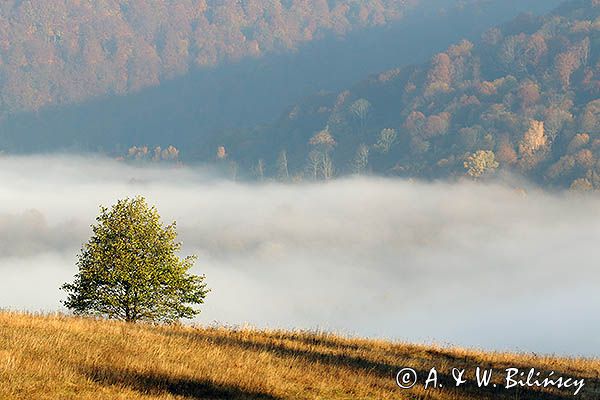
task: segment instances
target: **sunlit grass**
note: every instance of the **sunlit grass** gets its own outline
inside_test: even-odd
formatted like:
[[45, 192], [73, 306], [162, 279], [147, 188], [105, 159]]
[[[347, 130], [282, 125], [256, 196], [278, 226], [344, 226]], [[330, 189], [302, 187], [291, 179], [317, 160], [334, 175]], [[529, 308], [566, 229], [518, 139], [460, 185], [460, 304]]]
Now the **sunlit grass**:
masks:
[[[573, 398], [572, 392], [547, 389], [543, 391], [523, 388], [519, 391], [499, 389], [480, 390], [472, 386], [451, 389], [450, 372], [453, 367], [473, 368], [479, 366], [501, 370], [508, 367], [537, 368], [544, 371], [554, 370], [563, 375], [587, 378], [585, 388], [577, 398], [595, 398], [600, 374], [600, 360], [572, 359], [484, 352], [428, 346], [419, 346], [381, 341], [345, 338], [323, 333], [260, 331], [246, 329], [202, 328], [138, 325], [57, 315], [40, 316], [16, 313], [0, 313], [0, 399], [294, 399], [401, 399], [406, 398], [461, 399], [501, 398], [512, 399], [546, 399]], [[436, 366], [445, 385], [444, 389], [423, 391], [422, 387], [403, 392], [395, 385], [395, 373], [405, 365], [423, 373]], [[499, 375], [495, 381], [502, 382]]]

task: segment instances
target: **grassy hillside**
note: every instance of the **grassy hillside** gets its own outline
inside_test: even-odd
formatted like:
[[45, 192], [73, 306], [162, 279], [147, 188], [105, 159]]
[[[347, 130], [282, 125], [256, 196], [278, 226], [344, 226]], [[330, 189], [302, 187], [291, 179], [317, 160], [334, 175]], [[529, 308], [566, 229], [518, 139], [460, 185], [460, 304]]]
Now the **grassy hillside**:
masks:
[[572, 392], [494, 389], [480, 390], [471, 385], [455, 389], [401, 391], [395, 384], [394, 377], [399, 368], [410, 366], [421, 373], [435, 366], [440, 372], [440, 379], [450, 387], [451, 367], [534, 368], [547, 372], [553, 369], [558, 374], [586, 379], [586, 385], [576, 398], [593, 398], [600, 386], [600, 360], [564, 359], [531, 355], [491, 354], [467, 350], [417, 346], [380, 341], [341, 338], [332, 335], [286, 332], [265, 332], [241, 329], [170, 327], [157, 327], [73, 318], [62, 316], [38, 316], [10, 313], [0, 313], [0, 399], [288, 399], [388, 399], [409, 398], [454, 399], [548, 399], [573, 398]]

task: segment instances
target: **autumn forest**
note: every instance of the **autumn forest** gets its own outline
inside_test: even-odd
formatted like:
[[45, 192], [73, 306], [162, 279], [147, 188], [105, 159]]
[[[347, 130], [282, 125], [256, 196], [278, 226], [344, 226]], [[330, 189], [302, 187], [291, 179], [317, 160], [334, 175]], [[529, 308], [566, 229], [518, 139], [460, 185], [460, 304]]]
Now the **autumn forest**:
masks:
[[[4, 153], [42, 151], [96, 151], [127, 162], [209, 163], [221, 174], [235, 179], [324, 180], [353, 173], [433, 179], [459, 177], [480, 180], [513, 173], [543, 185], [587, 190], [600, 187], [600, 55], [600, 5], [597, 0], [570, 0], [544, 14], [521, 13], [508, 22], [469, 35], [424, 57], [427, 61], [374, 68], [360, 78], [350, 75], [325, 90], [290, 89], [284, 104], [277, 96], [252, 98], [252, 75], [263, 85], [276, 73], [263, 59], [303, 51], [307, 44], [342, 38], [360, 30], [422, 22], [440, 15], [455, 22], [475, 20], [489, 4], [476, 0], [461, 3], [438, 1], [426, 5], [419, 1], [278, 1], [272, 2], [187, 0], [174, 3], [115, 0], [98, 2], [70, 1], [39, 4], [17, 0], [2, 2], [0, 18], [0, 148]], [[144, 120], [162, 110], [170, 111], [164, 118], [144, 126]], [[281, 76], [293, 82], [289, 61], [281, 66]], [[229, 98], [215, 88], [226, 79], [231, 88]], [[184, 77], [203, 72], [201, 85]], [[100, 121], [91, 130], [82, 120]], [[297, 79], [311, 79], [318, 71]], [[114, 133], [114, 125], [128, 126]]]

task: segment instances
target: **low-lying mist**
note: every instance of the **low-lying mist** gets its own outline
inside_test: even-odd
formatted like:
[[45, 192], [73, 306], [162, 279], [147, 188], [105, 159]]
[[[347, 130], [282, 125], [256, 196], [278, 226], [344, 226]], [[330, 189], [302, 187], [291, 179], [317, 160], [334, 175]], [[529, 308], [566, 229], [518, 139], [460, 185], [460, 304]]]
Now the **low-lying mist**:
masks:
[[501, 350], [514, 350], [575, 355], [599, 355], [600, 301], [599, 283], [600, 231], [598, 198], [529, 189], [527, 193], [504, 185], [464, 183], [421, 183], [379, 178], [347, 178], [325, 184], [242, 184], [214, 179], [203, 169], [136, 167], [101, 158], [41, 157], [2, 157], [0, 161], [0, 307], [21, 310], [62, 311], [60, 285], [76, 273], [75, 260], [80, 246], [88, 239], [99, 205], [111, 205], [119, 198], [141, 194], [157, 207], [165, 222], [177, 221], [184, 254], [198, 254], [195, 272], [205, 274], [211, 290], [198, 322], [278, 328], [320, 329], [349, 334], [423, 342], [434, 342]]

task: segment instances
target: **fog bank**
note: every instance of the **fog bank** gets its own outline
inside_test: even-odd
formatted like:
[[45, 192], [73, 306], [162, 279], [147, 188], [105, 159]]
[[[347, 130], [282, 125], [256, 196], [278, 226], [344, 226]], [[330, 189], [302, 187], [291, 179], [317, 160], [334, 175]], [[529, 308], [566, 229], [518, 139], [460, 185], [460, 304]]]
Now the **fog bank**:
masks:
[[57, 288], [76, 272], [74, 263], [79, 247], [89, 236], [99, 205], [111, 205], [119, 198], [141, 194], [157, 206], [165, 222], [177, 221], [184, 254], [198, 254], [196, 272], [206, 274], [211, 291], [198, 321], [203, 323], [244, 324], [274, 328], [325, 329], [350, 334], [423, 342], [437, 342], [490, 349], [530, 351], [574, 355], [600, 355], [600, 338], [595, 333], [600, 327], [600, 294], [596, 289], [599, 279], [600, 203], [597, 197], [546, 193], [530, 189], [528, 193], [499, 185], [420, 183], [378, 178], [348, 178], [325, 184], [245, 184], [214, 180], [203, 169], [136, 167], [100, 158], [54, 157], [2, 157], [0, 163], [0, 307], [33, 310], [63, 310], [59, 302], [65, 296]]

